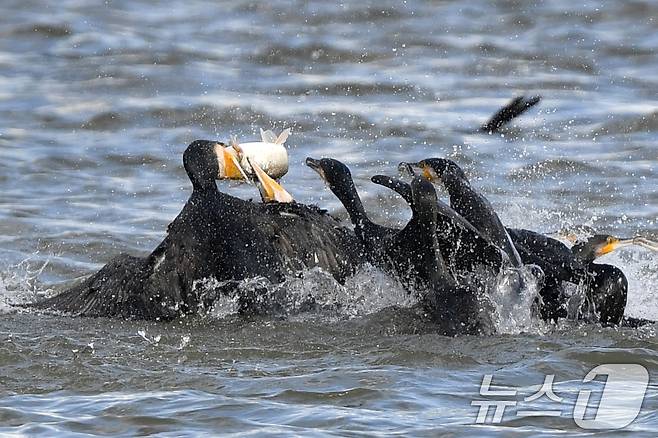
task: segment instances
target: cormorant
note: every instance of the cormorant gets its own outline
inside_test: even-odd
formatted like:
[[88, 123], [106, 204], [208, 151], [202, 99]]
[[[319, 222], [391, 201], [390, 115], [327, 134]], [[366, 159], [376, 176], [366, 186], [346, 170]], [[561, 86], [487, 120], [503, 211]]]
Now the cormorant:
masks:
[[[446, 204], [437, 199], [437, 236], [443, 256], [452, 271], [456, 274], [472, 273], [480, 268], [484, 267], [497, 274], [504, 263], [508, 263], [507, 258], [501, 250], [493, 244], [465, 219]], [[375, 175], [371, 179], [374, 183], [385, 186], [399, 194], [411, 207], [413, 203], [411, 196], [411, 186], [402, 180], [382, 175]]]
[[581, 261], [575, 258], [569, 248], [560, 241], [536, 232], [529, 230], [506, 228], [524, 264], [538, 265], [544, 273], [543, 283], [539, 292], [542, 299], [539, 309], [542, 320], [556, 320], [567, 316], [566, 302], [568, 298], [562, 284], [563, 281], [579, 284], [587, 279], [587, 272]]
[[[217, 293], [228, 292], [243, 280], [260, 276], [272, 282], [281, 282], [285, 277], [309, 268], [320, 267], [342, 282], [363, 260], [362, 244], [353, 233], [321, 209], [295, 203], [285, 204], [256, 204], [219, 192], [215, 180], [220, 177], [219, 154], [225, 145], [214, 141], [198, 140], [190, 144], [183, 154], [184, 167], [192, 183], [193, 191], [182, 210], [168, 227], [166, 237], [149, 256], [141, 258], [123, 254], [114, 258], [99, 271], [63, 293], [32, 305], [39, 308], [63, 311], [83, 316], [100, 316], [145, 319], [171, 319], [183, 314], [195, 313], [202, 307], [211, 305]], [[217, 290], [209, 290], [199, 287], [200, 280], [216, 279]]]
[[414, 177], [409, 187], [409, 203], [412, 209], [412, 218], [402, 230], [377, 225], [369, 219], [356, 189], [349, 169], [340, 161], [328, 158], [315, 159], [308, 157], [305, 163], [317, 172], [344, 206], [355, 228], [355, 233], [362, 241], [372, 261], [376, 264], [399, 278], [407, 285], [424, 291], [422, 303], [427, 311], [440, 326], [440, 330], [445, 334], [470, 333], [490, 333], [494, 328], [490, 318], [491, 309], [471, 285], [459, 285], [444, 261], [436, 231], [439, 226], [440, 209], [435, 190], [429, 182], [419, 177]]
[[401, 163], [399, 167], [408, 169], [413, 173], [412, 167], [419, 167], [422, 171], [422, 175], [430, 181], [441, 181], [447, 189], [450, 199], [450, 207], [463, 217], [494, 244], [503, 250], [508, 256], [512, 264], [516, 267], [522, 266], [521, 259], [506, 230], [495, 211], [487, 199], [472, 187], [462, 169], [454, 162], [448, 159], [440, 158], [423, 159], [418, 163]]
[[552, 320], [567, 316], [566, 305], [567, 298], [562, 288], [562, 282], [566, 282], [583, 285], [588, 300], [592, 303], [601, 323], [616, 325], [620, 324], [635, 326], [652, 322], [633, 318], [624, 318], [624, 314], [628, 292], [628, 281], [620, 269], [612, 265], [595, 263], [596, 259], [620, 247], [636, 243], [653, 249], [646, 239], [621, 239], [610, 235], [598, 234], [576, 243], [571, 249], [558, 240], [529, 230], [515, 229], [507, 229], [524, 262], [539, 265], [544, 272], [546, 281], [540, 292], [543, 301], [542, 314], [543, 319]]
[[623, 272], [614, 265], [594, 263], [595, 259], [612, 251], [626, 242], [611, 235], [594, 235], [585, 241], [577, 242], [571, 249], [575, 257], [583, 262], [590, 276], [587, 283], [588, 292], [594, 308], [599, 315], [600, 322], [604, 324], [621, 324], [627, 302], [628, 288], [628, 282]]

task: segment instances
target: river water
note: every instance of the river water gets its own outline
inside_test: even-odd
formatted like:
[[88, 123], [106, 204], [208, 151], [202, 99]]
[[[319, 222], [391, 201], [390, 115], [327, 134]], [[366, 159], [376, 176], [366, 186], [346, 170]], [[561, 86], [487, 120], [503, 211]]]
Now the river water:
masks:
[[[191, 192], [181, 164], [182, 150], [195, 138], [256, 140], [259, 128], [294, 129], [288, 143], [292, 168], [282, 182], [299, 201], [317, 204], [344, 218], [338, 203], [313, 171], [303, 165], [305, 156], [332, 156], [349, 164], [372, 218], [388, 226], [403, 223], [410, 215], [402, 200], [368, 181], [373, 173], [395, 174], [397, 162], [446, 155], [463, 165], [473, 182], [490, 199], [506, 225], [548, 232], [583, 224], [614, 235], [658, 237], [658, 5], [654, 2], [487, 1], [323, 2], [185, 2], [111, 1], [107, 2], [4, 0], [0, 8], [0, 435], [130, 435], [156, 433], [166, 436], [260, 432], [282, 435], [440, 434], [521, 436], [583, 432], [572, 418], [575, 400], [588, 371], [601, 364], [630, 363], [644, 366], [651, 376], [641, 412], [625, 431], [653, 437], [658, 426], [658, 357], [655, 327], [616, 329], [566, 321], [551, 327], [538, 322], [491, 337], [441, 337], [404, 307], [405, 294], [380, 272], [364, 271], [342, 288], [313, 271], [292, 289], [325, 297], [332, 311], [286, 317], [238, 318], [227, 303], [208, 316], [163, 323], [74, 318], [14, 310], [9, 303], [25, 302], [64, 288], [71, 280], [92, 273], [120, 251], [142, 256], [155, 247]], [[658, 319], [658, 256], [630, 247], [601, 259], [623, 269], [630, 282], [627, 315]], [[540, 94], [544, 99], [501, 136], [475, 133], [476, 128], [513, 96]], [[499, 423], [476, 424], [478, 409], [471, 401], [497, 399], [478, 394], [485, 374], [493, 375], [493, 385], [518, 392]], [[562, 401], [523, 401], [541, 387], [546, 375], [555, 375], [553, 388]], [[219, 188], [245, 198], [257, 197], [253, 188], [221, 183]], [[521, 417], [520, 409], [558, 408], [560, 416]]]

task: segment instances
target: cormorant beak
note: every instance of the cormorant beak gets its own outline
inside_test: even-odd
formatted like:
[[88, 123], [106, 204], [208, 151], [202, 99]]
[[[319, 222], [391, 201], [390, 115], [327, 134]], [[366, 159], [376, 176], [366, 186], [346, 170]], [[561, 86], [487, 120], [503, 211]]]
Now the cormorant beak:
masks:
[[398, 170], [403, 173], [408, 173], [411, 177], [416, 176], [416, 174], [413, 168], [417, 168], [421, 170], [421, 175], [426, 179], [431, 182], [435, 182], [440, 180], [440, 178], [432, 167], [423, 161], [415, 163], [409, 163], [403, 162], [398, 165]]
[[621, 247], [631, 245], [635, 243], [635, 239], [631, 238], [627, 239], [621, 239], [613, 236], [609, 236], [606, 241], [606, 242], [600, 245], [595, 249], [595, 253], [596, 257], [600, 257], [613, 251]]
[[431, 182], [435, 182], [440, 180], [440, 178], [432, 167], [426, 164], [421, 162], [420, 165], [421, 170], [422, 168], [422, 176]]
[[327, 183], [327, 179], [324, 170], [321, 165], [319, 160], [310, 157], [306, 157], [305, 164], [319, 174], [322, 179], [325, 183]]
[[293, 197], [278, 183], [273, 179], [254, 162], [250, 161], [248, 157], [246, 157], [247, 161], [253, 170], [258, 180], [262, 198], [264, 202], [272, 202], [289, 203], [294, 201]]
[[650, 250], [658, 252], [658, 242], [640, 236], [632, 238], [628, 238], [622, 239], [610, 236], [612, 237], [608, 237], [607, 242], [596, 248], [595, 253], [597, 257], [607, 254], [621, 247], [632, 245], [637, 245]]
[[250, 180], [247, 176], [244, 170], [240, 164], [238, 154], [240, 152], [233, 147], [227, 147], [222, 143], [217, 142], [214, 148], [217, 159], [219, 170], [217, 177], [217, 179], [245, 180], [245, 181], [250, 182]]

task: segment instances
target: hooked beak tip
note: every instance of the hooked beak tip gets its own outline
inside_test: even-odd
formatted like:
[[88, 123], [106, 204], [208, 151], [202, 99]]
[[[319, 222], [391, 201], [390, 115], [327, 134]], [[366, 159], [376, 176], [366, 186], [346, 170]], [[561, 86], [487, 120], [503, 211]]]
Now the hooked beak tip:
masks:
[[317, 160], [314, 159], [310, 157], [307, 157], [305, 160], [305, 164], [310, 167], [313, 167], [317, 165]]
[[415, 176], [414, 167], [414, 166], [418, 166], [418, 163], [414, 163], [402, 162], [398, 164], [398, 171], [401, 173], [406, 174], [411, 176]]

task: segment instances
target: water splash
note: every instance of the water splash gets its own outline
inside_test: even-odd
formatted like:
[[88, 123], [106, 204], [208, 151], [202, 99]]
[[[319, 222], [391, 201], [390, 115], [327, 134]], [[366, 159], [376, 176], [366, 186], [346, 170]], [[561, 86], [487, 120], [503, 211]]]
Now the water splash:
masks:
[[611, 264], [620, 267], [626, 276], [629, 284], [628, 300], [625, 315], [654, 320], [658, 320], [658, 253], [635, 247], [629, 247], [604, 256], [596, 262]]
[[51, 293], [52, 289], [45, 287], [39, 279], [40, 276], [49, 263], [49, 261], [35, 263], [30, 257], [18, 263], [0, 268], [0, 314], [15, 312], [16, 308], [11, 304], [24, 303], [33, 301], [37, 298]]
[[500, 272], [493, 285], [487, 292], [495, 310], [494, 324], [497, 332], [503, 334], [516, 334], [524, 332], [543, 332], [545, 327], [541, 319], [536, 316], [536, 312], [534, 308], [535, 302], [539, 294], [539, 287], [540, 283], [535, 266], [527, 265], [520, 268], [507, 268]]
[[195, 282], [194, 288], [203, 301], [213, 303], [204, 312], [214, 318], [222, 318], [241, 313], [261, 314], [274, 316], [303, 318], [311, 315], [329, 318], [352, 318], [377, 312], [388, 307], [410, 307], [418, 302], [418, 298], [404, 288], [400, 282], [372, 266], [365, 266], [342, 284], [338, 282], [329, 274], [318, 268], [307, 270], [294, 277], [290, 277], [280, 284], [274, 284], [261, 276], [239, 282], [219, 282], [213, 279], [206, 279]]
[[[251, 279], [237, 283], [219, 282], [213, 279], [205, 279], [194, 284], [197, 291], [204, 298], [213, 297], [212, 305], [204, 311], [213, 318], [224, 318], [242, 313], [261, 314], [292, 319], [319, 318], [330, 320], [341, 318], [353, 318], [375, 313], [390, 307], [411, 307], [419, 303], [419, 294], [409, 292], [397, 281], [376, 268], [369, 266], [360, 270], [343, 284], [338, 283], [327, 273], [317, 268], [306, 271], [296, 277], [289, 278], [280, 284], [274, 284], [261, 277]], [[496, 332], [507, 334], [526, 332], [544, 332], [545, 325], [534, 316], [533, 305], [540, 289], [535, 268], [527, 266], [519, 269], [509, 269], [499, 275], [491, 286], [485, 289], [485, 299], [493, 304]]]

